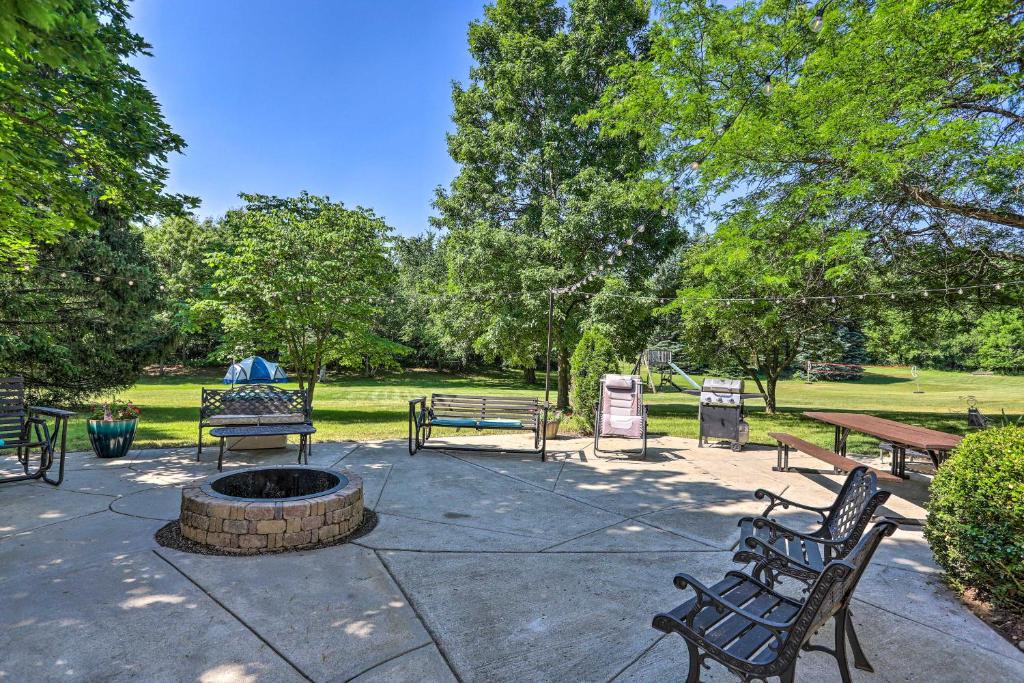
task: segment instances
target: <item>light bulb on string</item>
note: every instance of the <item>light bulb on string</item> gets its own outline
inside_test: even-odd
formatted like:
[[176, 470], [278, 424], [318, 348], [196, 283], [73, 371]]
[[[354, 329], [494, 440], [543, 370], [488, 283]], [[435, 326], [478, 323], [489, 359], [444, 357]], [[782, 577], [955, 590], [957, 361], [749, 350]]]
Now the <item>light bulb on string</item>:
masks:
[[611, 265], [614, 263], [614, 256], [609, 256], [607, 260], [607, 262], [610, 266]]
[[61, 272], [60, 275], [61, 278], [67, 278], [68, 276], [66, 272]]
[[134, 286], [134, 280], [128, 280], [128, 286]]
[[922, 293], [923, 298], [924, 297], [928, 297], [929, 295], [929, 294], [928, 290], [924, 290]]
[[865, 297], [866, 296], [862, 293], [858, 295], [858, 299], [863, 300]]
[[823, 9], [819, 8], [816, 12], [809, 25], [810, 30], [815, 33], [817, 33], [822, 29], [823, 25]]
[[961, 295], [965, 293], [964, 292], [963, 288], [958, 288], [957, 293]]
[[645, 226], [642, 225], [638, 227], [637, 232], [638, 233], [643, 233], [645, 230]]
[[699, 161], [692, 161], [690, 165], [690, 169], [694, 171], [696, 171], [700, 169], [701, 165]]
[[890, 295], [890, 299], [895, 299], [896, 297], [895, 293], [891, 293]]
[[832, 296], [834, 297], [831, 297], [830, 301], [832, 304], [836, 304], [837, 302], [836, 297]]
[[620, 248], [618, 248], [617, 250], [616, 248], [615, 255], [617, 257], [622, 256], [623, 252], [624, 251]]
[[997, 283], [995, 286], [996, 291], [997, 290], [1001, 290], [1002, 289], [1002, 285], [1001, 283]]
[[94, 282], [99, 283], [101, 282], [101, 277], [99, 276], [95, 276], [94, 278]]
[[762, 88], [765, 96], [770, 96], [773, 90], [773, 85], [770, 77], [765, 77]]
[[629, 239], [628, 237], [625, 243], [628, 246], [632, 246], [633, 244], [633, 239], [631, 236]]
[[667, 207], [663, 207], [661, 210], [661, 214], [663, 217], [668, 215], [669, 212]]

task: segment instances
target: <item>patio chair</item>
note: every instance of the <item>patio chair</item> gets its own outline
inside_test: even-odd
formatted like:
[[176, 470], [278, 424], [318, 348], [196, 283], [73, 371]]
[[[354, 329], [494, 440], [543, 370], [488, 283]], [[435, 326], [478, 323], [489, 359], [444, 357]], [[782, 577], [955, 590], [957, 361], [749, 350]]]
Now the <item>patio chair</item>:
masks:
[[[677, 633], [686, 641], [689, 657], [687, 683], [699, 683], [701, 668], [705, 659], [716, 660], [744, 681], [763, 680], [778, 675], [783, 683], [794, 682], [797, 659], [801, 650], [826, 652], [836, 658], [843, 683], [850, 683], [851, 676], [847, 659], [847, 640], [852, 650], [855, 668], [873, 671], [852, 628], [849, 605], [858, 582], [881, 540], [894, 532], [896, 524], [883, 520], [866, 533], [845, 559], [829, 562], [812, 584], [806, 599], [802, 602], [775, 592], [772, 587], [747, 574], [735, 571], [728, 572], [723, 580], [709, 587], [686, 573], [677, 574], [673, 583], [681, 590], [691, 589], [696, 595], [673, 610], [655, 615], [652, 626], [665, 633]], [[812, 645], [809, 641], [831, 619], [835, 620], [834, 647]]]
[[[792, 501], [762, 489], [757, 490], [754, 495], [759, 500], [768, 498], [770, 503], [760, 517], [746, 517], [740, 520], [741, 536], [734, 561], [744, 563], [753, 563], [752, 575], [773, 586], [779, 575], [790, 576], [806, 584], [814, 581], [831, 561], [842, 559], [856, 546], [874, 513], [890, 496], [890, 492], [878, 490], [876, 473], [865, 466], [859, 466], [850, 472], [834, 502], [829, 507], [815, 507]], [[791, 508], [808, 511], [820, 516], [821, 522], [819, 528], [808, 532], [796, 531], [769, 517], [774, 510]]]
[[594, 429], [594, 452], [601, 452], [599, 440], [603, 437], [617, 437], [643, 440], [640, 449], [617, 451], [639, 455], [646, 459], [647, 443], [647, 409], [643, 401], [643, 384], [640, 376], [632, 375], [607, 374], [602, 377], [600, 383], [600, 397], [595, 406]]
[[[49, 407], [29, 406], [25, 402], [24, 381], [22, 377], [0, 378], [0, 450], [14, 449], [24, 473], [0, 478], [0, 483], [40, 479], [54, 486], [58, 486], [63, 482], [66, 450], [66, 435], [68, 419], [76, 413]], [[57, 479], [49, 478], [48, 473], [54, 463], [54, 458], [59, 443], [59, 467]], [[39, 466], [31, 470], [32, 453], [35, 449], [39, 451]], [[51, 430], [49, 418], [54, 419]]]

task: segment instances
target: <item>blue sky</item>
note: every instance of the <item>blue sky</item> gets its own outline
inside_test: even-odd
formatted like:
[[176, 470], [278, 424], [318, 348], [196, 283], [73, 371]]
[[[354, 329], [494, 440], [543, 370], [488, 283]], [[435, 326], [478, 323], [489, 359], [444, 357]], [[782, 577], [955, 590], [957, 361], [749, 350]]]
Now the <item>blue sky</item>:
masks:
[[402, 234], [417, 234], [426, 228], [435, 186], [447, 183], [458, 170], [446, 151], [445, 132], [451, 128], [450, 81], [466, 79], [470, 65], [466, 42], [468, 22], [481, 16], [484, 0], [305, 0], [298, 2], [255, 0], [138, 0], [132, 4], [133, 28], [153, 46], [153, 57], [136, 62], [162, 106], [167, 120], [189, 143], [185, 153], [170, 160], [169, 190], [201, 197], [200, 216], [215, 216], [238, 204], [239, 191], [292, 195], [304, 189], [345, 203], [372, 208]]

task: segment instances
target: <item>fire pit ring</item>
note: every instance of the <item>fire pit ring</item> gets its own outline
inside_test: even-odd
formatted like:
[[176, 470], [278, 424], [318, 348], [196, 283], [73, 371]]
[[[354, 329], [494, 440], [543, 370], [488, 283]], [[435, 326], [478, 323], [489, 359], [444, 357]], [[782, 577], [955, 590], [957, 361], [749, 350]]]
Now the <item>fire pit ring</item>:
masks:
[[353, 473], [312, 466], [284, 465], [241, 469], [217, 476], [201, 486], [185, 487], [182, 492], [180, 531], [184, 538], [228, 552], [249, 553], [262, 550], [298, 549], [327, 542], [349, 535], [359, 527], [363, 519], [362, 479]]

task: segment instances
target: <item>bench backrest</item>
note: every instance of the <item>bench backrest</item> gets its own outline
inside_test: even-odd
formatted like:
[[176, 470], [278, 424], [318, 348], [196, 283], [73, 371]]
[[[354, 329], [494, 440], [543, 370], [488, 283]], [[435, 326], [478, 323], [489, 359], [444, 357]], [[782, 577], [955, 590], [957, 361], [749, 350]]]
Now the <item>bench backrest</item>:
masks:
[[834, 503], [826, 516], [824, 527], [832, 540], [850, 540], [848, 551], [858, 541], [875, 509], [889, 497], [888, 492], [878, 492], [877, 475], [866, 467], [860, 466], [851, 471]]
[[284, 389], [271, 385], [244, 385], [226, 389], [202, 389], [202, 395], [199, 419], [204, 420], [215, 415], [269, 415], [302, 413], [308, 421], [311, 415], [307, 391], [300, 389]]
[[22, 437], [26, 415], [26, 407], [24, 389], [24, 381], [22, 377], [0, 378], [0, 440], [16, 441]]
[[537, 398], [498, 396], [478, 396], [443, 394], [431, 394], [431, 412], [434, 417], [448, 417], [478, 419], [512, 419], [519, 420], [525, 424], [534, 426], [539, 423], [543, 402]]
[[817, 631], [834, 615], [848, 603], [865, 569], [883, 538], [892, 534], [896, 528], [896, 524], [889, 521], [881, 521], [862, 537], [855, 547], [844, 559], [830, 562], [812, 586], [802, 608], [793, 618], [791, 630], [786, 636], [778, 656], [778, 665], [784, 668], [796, 659], [804, 642]]

